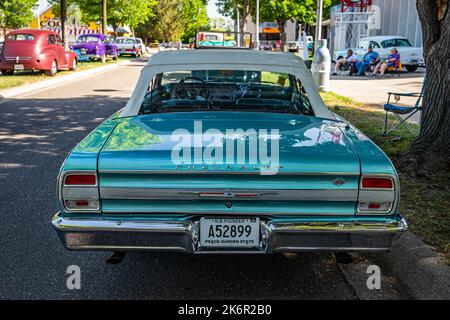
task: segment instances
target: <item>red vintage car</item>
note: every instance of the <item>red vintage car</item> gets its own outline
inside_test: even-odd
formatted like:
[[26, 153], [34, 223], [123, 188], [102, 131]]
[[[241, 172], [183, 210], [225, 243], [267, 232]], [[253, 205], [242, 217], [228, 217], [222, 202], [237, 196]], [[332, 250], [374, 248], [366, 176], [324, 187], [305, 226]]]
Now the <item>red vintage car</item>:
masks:
[[60, 36], [56, 33], [49, 30], [27, 29], [21, 29], [10, 32], [6, 35], [4, 44], [0, 56], [0, 70], [3, 75], [12, 75], [14, 71], [25, 70], [43, 70], [48, 76], [54, 76], [58, 70], [76, 70], [77, 66], [77, 57], [76, 53], [70, 51], [66, 51]]

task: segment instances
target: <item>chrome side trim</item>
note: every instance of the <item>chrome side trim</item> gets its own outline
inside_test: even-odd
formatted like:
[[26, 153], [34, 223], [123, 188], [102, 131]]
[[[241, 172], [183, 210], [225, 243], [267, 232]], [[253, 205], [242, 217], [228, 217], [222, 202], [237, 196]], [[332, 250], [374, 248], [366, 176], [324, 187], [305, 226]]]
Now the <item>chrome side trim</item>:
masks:
[[77, 187], [64, 187], [62, 191], [62, 195], [64, 200], [76, 200], [80, 199], [91, 200], [97, 200], [99, 199], [99, 195], [98, 190], [97, 188], [89, 187], [90, 188], [86, 187], [81, 188]]
[[[234, 199], [250, 201], [261, 200], [286, 201], [357, 201], [358, 193], [357, 189], [344, 190], [336, 189], [323, 189], [313, 190], [309, 189], [301, 190], [275, 189], [271, 190], [251, 189], [204, 189], [200, 190], [196, 189], [162, 189], [140, 188], [122, 188], [100, 187], [100, 195], [102, 199], [117, 199], [150, 200], [195, 200], [207, 198], [221, 200], [226, 199], [230, 200]], [[255, 196], [249, 197], [244, 195], [251, 194]], [[218, 193], [216, 195], [211, 193]]]
[[369, 202], [373, 201], [382, 202], [394, 202], [395, 198], [395, 192], [391, 191], [382, 191], [384, 190], [378, 191], [372, 191], [364, 189], [359, 192], [359, 199], [357, 199], [361, 202]]
[[[171, 174], [175, 175], [180, 174], [202, 174], [235, 175], [235, 174], [240, 175], [246, 174], [253, 175], [261, 175], [260, 171], [248, 172], [250, 171], [221, 171], [213, 170], [209, 171], [203, 170], [197, 170], [193, 169], [189, 170], [179, 170], [173, 169], [175, 170], [99, 170], [99, 174], [163, 174]], [[350, 176], [358, 176], [361, 174], [358, 172], [294, 172], [280, 171], [275, 175], [300, 175], [304, 176], [327, 175]]]

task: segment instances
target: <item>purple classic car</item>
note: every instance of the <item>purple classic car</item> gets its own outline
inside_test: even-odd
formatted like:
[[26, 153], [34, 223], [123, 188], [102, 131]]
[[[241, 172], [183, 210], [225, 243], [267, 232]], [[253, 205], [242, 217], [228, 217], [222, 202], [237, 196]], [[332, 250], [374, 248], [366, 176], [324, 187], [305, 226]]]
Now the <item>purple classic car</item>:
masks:
[[105, 62], [108, 57], [116, 60], [118, 56], [118, 49], [116, 45], [109, 36], [102, 34], [85, 34], [78, 37], [76, 43], [71, 46], [72, 51], [76, 52], [78, 57], [78, 61], [101, 60], [99, 61]]

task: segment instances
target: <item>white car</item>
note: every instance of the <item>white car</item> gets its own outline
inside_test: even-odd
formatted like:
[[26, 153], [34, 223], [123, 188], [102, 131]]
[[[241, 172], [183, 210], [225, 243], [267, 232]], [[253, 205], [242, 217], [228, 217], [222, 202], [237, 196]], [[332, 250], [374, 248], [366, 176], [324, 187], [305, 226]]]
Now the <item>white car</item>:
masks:
[[361, 38], [357, 44], [356, 53], [361, 59], [368, 50], [370, 44], [376, 52], [380, 54], [380, 59], [382, 60], [388, 57], [392, 48], [397, 48], [399, 52], [402, 65], [406, 68], [408, 72], [412, 72], [416, 71], [418, 67], [424, 65], [423, 51], [423, 47], [413, 47], [408, 39], [404, 37], [393, 35], [395, 36], [377, 36]]
[[143, 43], [142, 39], [133, 37], [118, 37], [115, 41], [119, 51], [119, 55], [129, 55], [140, 56], [144, 54], [145, 54], [146, 50], [145, 44]]

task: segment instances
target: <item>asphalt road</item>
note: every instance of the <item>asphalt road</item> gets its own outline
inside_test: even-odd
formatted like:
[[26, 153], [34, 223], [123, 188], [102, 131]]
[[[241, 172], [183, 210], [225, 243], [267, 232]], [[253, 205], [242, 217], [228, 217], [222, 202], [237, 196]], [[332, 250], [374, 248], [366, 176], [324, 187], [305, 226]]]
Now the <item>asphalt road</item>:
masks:
[[[129, 253], [121, 264], [115, 265], [105, 264], [109, 252], [79, 252], [67, 251], [60, 242], [50, 224], [50, 220], [57, 210], [56, 197], [56, 177], [60, 166], [68, 152], [87, 134], [112, 113], [124, 106], [127, 98], [131, 93], [144, 62], [135, 60], [127, 65], [83, 79], [14, 99], [0, 101], [0, 298], [7, 299], [93, 299], [340, 299], [368, 298], [357, 293], [364, 290], [370, 299], [370, 293], [363, 285], [358, 287], [358, 282], [365, 284], [366, 275], [361, 265], [353, 264], [358, 268], [346, 267], [345, 271], [330, 254], [303, 254], [295, 259], [288, 259], [281, 255], [259, 256], [249, 255], [205, 256], [192, 256], [180, 254], [140, 253]], [[70, 290], [66, 288], [67, 267], [75, 264], [81, 268], [81, 290]], [[403, 297], [402, 290], [396, 287], [395, 280], [390, 279], [389, 287], [381, 297]], [[355, 277], [360, 280], [351, 283]]]

